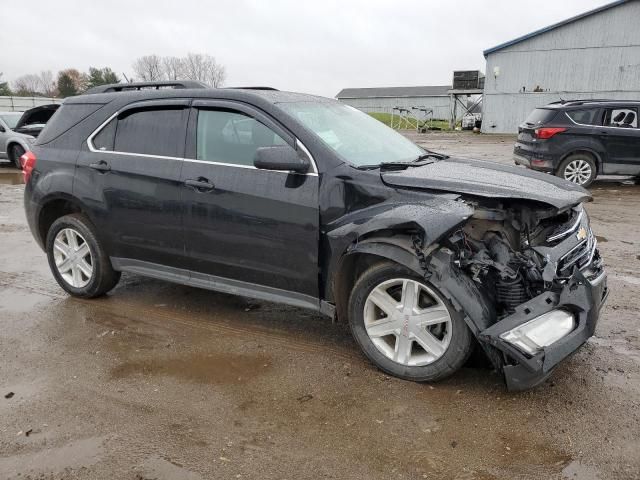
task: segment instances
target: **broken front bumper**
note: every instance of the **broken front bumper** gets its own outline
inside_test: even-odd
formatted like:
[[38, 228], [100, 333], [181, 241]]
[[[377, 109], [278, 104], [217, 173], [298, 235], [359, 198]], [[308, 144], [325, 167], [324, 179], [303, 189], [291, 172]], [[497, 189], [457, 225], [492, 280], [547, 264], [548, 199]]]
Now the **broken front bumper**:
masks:
[[[606, 274], [603, 269], [596, 277], [587, 278], [584, 273], [576, 268], [559, 293], [548, 291], [518, 306], [515, 312], [480, 333], [479, 339], [502, 351], [510, 361], [502, 368], [509, 390], [522, 390], [536, 386], [547, 378], [558, 363], [573, 353], [594, 334], [600, 311], [608, 295]], [[533, 355], [527, 354], [501, 338], [501, 335], [544, 314], [557, 309], [566, 310], [574, 314], [576, 326], [570, 333]]]

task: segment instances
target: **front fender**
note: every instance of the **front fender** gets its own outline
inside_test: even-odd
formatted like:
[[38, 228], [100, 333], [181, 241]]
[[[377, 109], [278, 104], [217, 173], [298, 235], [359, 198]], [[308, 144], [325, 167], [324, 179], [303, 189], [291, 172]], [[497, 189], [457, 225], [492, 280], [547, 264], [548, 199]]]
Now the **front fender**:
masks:
[[26, 151], [31, 150], [31, 146], [29, 142], [22, 136], [16, 134], [9, 137], [6, 141], [5, 146], [5, 150], [7, 153], [7, 158], [9, 154], [9, 150], [12, 145], [18, 144]]
[[[326, 300], [332, 302], [335, 296], [333, 290], [334, 280], [347, 253], [366, 252], [396, 261], [414, 270], [418, 259], [411, 253], [410, 244], [403, 244], [398, 240], [393, 240], [397, 234], [406, 238], [409, 233], [419, 234], [423, 240], [423, 247], [428, 248], [448, 233], [462, 224], [473, 214], [473, 206], [452, 197], [438, 196], [415, 202], [386, 202], [352, 212], [327, 225], [324, 233], [323, 258], [329, 259], [323, 270], [327, 273], [323, 283]], [[376, 236], [376, 241], [367, 243], [363, 242]], [[384, 241], [379, 237], [385, 237]]]

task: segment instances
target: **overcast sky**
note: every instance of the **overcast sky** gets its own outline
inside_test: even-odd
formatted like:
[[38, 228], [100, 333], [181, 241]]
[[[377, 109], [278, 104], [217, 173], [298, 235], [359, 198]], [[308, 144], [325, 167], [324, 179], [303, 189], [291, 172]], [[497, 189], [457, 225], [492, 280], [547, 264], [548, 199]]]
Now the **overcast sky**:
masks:
[[300, 0], [136, 1], [39, 0], [15, 1], [0, 0], [2, 24], [0, 31], [0, 70], [10, 82], [22, 74], [73, 67], [85, 71], [91, 66], [109, 66], [119, 73], [132, 74], [131, 64], [136, 57], [149, 54], [182, 56], [189, 52], [207, 53], [216, 57], [227, 69], [226, 85], [269, 85], [277, 88], [333, 96], [343, 87], [357, 87], [450, 84], [453, 69], [486, 69], [482, 50], [609, 2], [601, 0], [572, 0], [537, 2], [513, 0], [436, 1], [322, 0], [313, 2]]

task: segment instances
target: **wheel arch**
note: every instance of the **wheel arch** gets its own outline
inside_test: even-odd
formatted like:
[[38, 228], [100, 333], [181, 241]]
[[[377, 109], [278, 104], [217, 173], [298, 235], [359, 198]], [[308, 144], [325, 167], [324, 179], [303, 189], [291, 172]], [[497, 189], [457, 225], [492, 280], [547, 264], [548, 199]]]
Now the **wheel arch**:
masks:
[[36, 239], [41, 246], [45, 246], [47, 234], [54, 221], [63, 216], [74, 213], [82, 213], [92, 221], [89, 211], [79, 199], [71, 195], [65, 194], [56, 194], [41, 201], [41, 206], [36, 215]]
[[341, 258], [332, 282], [332, 292], [335, 305], [337, 318], [342, 320], [347, 318], [348, 304], [353, 285], [362, 273], [374, 264], [389, 261], [405, 266], [420, 275], [423, 274], [418, 260], [414, 252], [410, 250], [411, 241], [409, 236], [400, 237], [393, 243], [389, 243], [387, 239], [374, 236], [354, 244]]
[[573, 149], [567, 153], [563, 155], [558, 163], [558, 170], [560, 166], [569, 156], [582, 153], [590, 155], [594, 160], [596, 164], [596, 174], [602, 174], [602, 164], [603, 162], [602, 155], [593, 149], [588, 147], [579, 147]]
[[12, 160], [11, 157], [11, 151], [15, 145], [22, 147], [25, 151], [25, 152], [30, 150], [29, 146], [26, 142], [21, 139], [13, 138], [11, 138], [7, 141], [6, 146], [6, 154], [8, 159]]

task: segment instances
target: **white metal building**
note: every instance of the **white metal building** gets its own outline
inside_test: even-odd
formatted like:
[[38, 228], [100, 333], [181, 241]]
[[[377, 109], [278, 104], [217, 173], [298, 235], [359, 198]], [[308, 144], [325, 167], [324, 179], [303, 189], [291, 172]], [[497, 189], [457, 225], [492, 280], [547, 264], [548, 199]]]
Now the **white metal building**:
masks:
[[434, 110], [432, 119], [448, 119], [450, 115], [450, 98], [448, 92], [452, 86], [413, 86], [411, 87], [354, 88], [347, 88], [340, 91], [336, 96], [338, 100], [368, 113], [376, 112], [381, 113], [393, 113], [393, 108], [398, 107], [409, 109], [416, 107]]
[[518, 126], [533, 109], [561, 99], [576, 99], [595, 98], [640, 100], [640, 0], [619, 0], [484, 51], [487, 62], [484, 95], [482, 131], [486, 133], [516, 133]]

